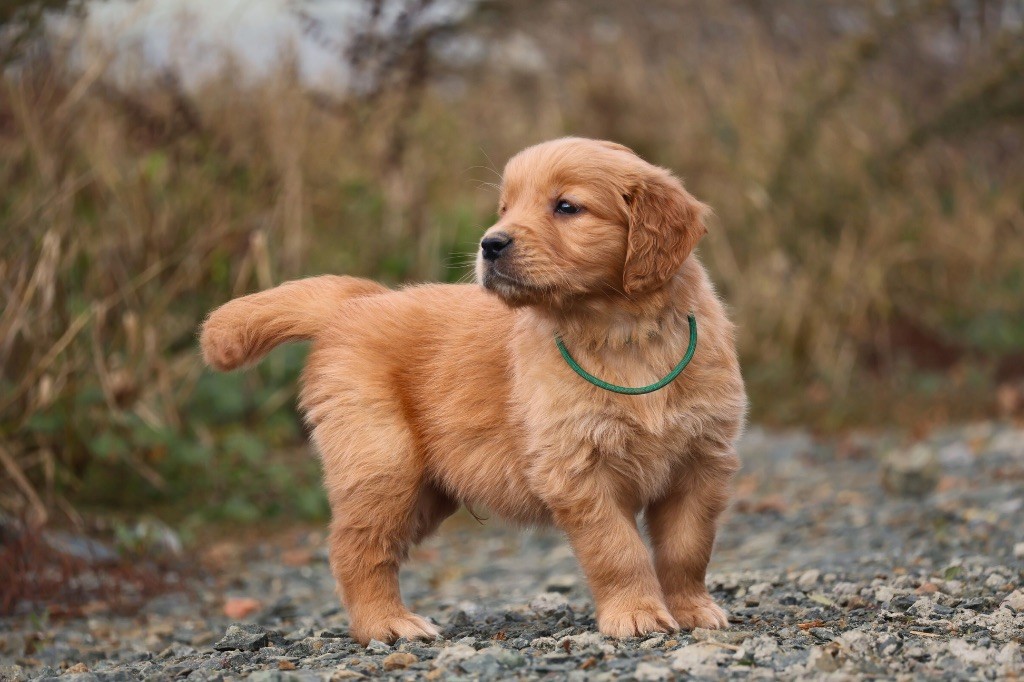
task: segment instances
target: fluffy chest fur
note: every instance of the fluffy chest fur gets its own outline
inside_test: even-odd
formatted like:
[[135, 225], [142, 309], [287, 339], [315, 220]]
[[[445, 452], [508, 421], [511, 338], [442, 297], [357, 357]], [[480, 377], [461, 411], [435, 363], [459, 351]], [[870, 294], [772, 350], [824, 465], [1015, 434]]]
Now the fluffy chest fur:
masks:
[[[701, 418], [687, 403], [686, 372], [664, 389], [645, 395], [620, 395], [592, 385], [573, 372], [555, 348], [553, 323], [523, 317], [513, 344], [514, 393], [522, 406], [531, 484], [542, 499], [574, 484], [572, 479], [599, 477], [625, 505], [638, 509], [662, 494], [688, 452], [687, 443], [699, 433]], [[681, 358], [688, 341], [671, 328], [657, 342], [590, 350], [581, 347], [576, 353], [578, 360], [601, 378], [621, 385], [636, 386], [652, 383], [668, 372]]]

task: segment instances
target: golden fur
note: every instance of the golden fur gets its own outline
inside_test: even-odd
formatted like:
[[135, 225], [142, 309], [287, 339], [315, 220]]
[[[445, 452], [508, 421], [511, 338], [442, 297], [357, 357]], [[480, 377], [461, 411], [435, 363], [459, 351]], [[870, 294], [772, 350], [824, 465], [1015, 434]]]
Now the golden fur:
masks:
[[[478, 285], [422, 285], [394, 291], [369, 281], [336, 275], [300, 280], [230, 302], [212, 313], [201, 331], [204, 359], [215, 368], [228, 371], [254, 361], [284, 340], [313, 340], [300, 398], [321, 457], [332, 514], [329, 558], [350, 616], [352, 635], [360, 641], [436, 636], [436, 627], [406, 609], [399, 594], [398, 569], [410, 546], [422, 540], [462, 504], [486, 508], [520, 525], [554, 524], [566, 533], [592, 588], [600, 632], [619, 638], [682, 628], [727, 626], [726, 614], [711, 600], [704, 583], [718, 516], [727, 503], [730, 479], [739, 466], [733, 447], [743, 425], [746, 399], [734, 346], [734, 333], [704, 269], [690, 252], [704, 233], [705, 210], [669, 171], [648, 164], [624, 146], [570, 137], [530, 147], [509, 161], [503, 177], [499, 220], [484, 237], [505, 233], [514, 241], [494, 262], [478, 257]], [[660, 391], [640, 396], [617, 395], [586, 383], [563, 362], [552, 338], [557, 329], [580, 364], [604, 380], [627, 386], [646, 385], [664, 376], [682, 357], [688, 344], [687, 313], [694, 312], [701, 334], [693, 361], [676, 381]], [[637, 514], [644, 511], [653, 549], [653, 560], [638, 531]], [[564, 199], [582, 210], [570, 216], [553, 210]]]

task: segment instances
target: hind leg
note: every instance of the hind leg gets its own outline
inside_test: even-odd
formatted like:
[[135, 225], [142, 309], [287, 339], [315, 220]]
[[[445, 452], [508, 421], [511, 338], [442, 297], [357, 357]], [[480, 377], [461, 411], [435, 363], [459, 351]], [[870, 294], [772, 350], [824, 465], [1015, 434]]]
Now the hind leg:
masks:
[[438, 526], [448, 505], [424, 479], [422, 463], [411, 448], [411, 439], [404, 437], [400, 424], [385, 430], [379, 422], [373, 433], [353, 427], [338, 439], [324, 438], [324, 429], [317, 427], [317, 443], [333, 443], [330, 449], [322, 452], [332, 515], [329, 552], [330, 564], [349, 614], [351, 635], [364, 645], [372, 639], [391, 642], [400, 637], [411, 639], [434, 639], [439, 632], [432, 624], [408, 610], [401, 600], [398, 575], [400, 565], [412, 544]]

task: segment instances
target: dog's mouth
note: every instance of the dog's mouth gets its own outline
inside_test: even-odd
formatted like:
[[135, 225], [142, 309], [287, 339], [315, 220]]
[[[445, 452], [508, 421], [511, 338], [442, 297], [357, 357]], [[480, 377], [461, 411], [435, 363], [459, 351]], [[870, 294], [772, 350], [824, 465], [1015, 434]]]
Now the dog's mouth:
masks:
[[536, 301], [543, 295], [545, 288], [527, 282], [520, 276], [502, 271], [497, 264], [487, 263], [481, 269], [481, 285], [486, 289], [491, 291], [510, 304], [525, 304]]

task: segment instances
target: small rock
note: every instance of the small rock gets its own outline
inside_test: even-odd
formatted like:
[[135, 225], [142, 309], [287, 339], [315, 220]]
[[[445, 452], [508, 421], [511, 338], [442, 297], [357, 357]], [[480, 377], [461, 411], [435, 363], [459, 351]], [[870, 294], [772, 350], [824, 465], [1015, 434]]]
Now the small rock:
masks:
[[236, 650], [255, 651], [269, 644], [268, 632], [263, 628], [254, 624], [244, 624], [236, 623], [228, 627], [223, 638], [213, 645], [214, 649], [220, 651]]
[[816, 627], [809, 630], [810, 634], [822, 641], [832, 641], [835, 637], [835, 632], [828, 628]]
[[841, 649], [835, 644], [819, 647], [814, 647], [811, 651], [808, 657], [807, 664], [808, 669], [826, 673], [830, 673], [839, 670], [842, 664], [841, 655]]
[[711, 630], [703, 628], [696, 628], [691, 632], [692, 636], [695, 641], [707, 641], [718, 642], [726, 644], [735, 645], [741, 643], [755, 634], [749, 631], [728, 629], [724, 630]]
[[819, 581], [821, 574], [820, 570], [812, 569], [804, 572], [797, 580], [798, 587], [805, 590], [814, 587]]
[[0, 665], [0, 679], [6, 680], [10, 680], [10, 682], [26, 682], [29, 678], [24, 669], [18, 665]]
[[391, 646], [385, 643], [375, 639], [371, 639], [367, 645], [366, 650], [373, 653], [387, 653], [392, 650]]
[[595, 632], [585, 632], [580, 634], [567, 636], [557, 640], [558, 647], [574, 654], [609, 654], [615, 652], [615, 647], [607, 641], [605, 637], [599, 633]]
[[645, 662], [641, 662], [637, 666], [634, 672], [634, 678], [639, 681], [655, 681], [672, 679], [674, 676], [672, 670], [665, 666]]
[[451, 614], [448, 621], [448, 625], [451, 627], [464, 627], [470, 625], [471, 619], [467, 612], [462, 609], [455, 609]]
[[985, 581], [985, 586], [994, 589], [999, 588], [1007, 583], [1007, 579], [1003, 576], [997, 573], [991, 573]]
[[454, 644], [443, 649], [434, 660], [435, 667], [449, 667], [460, 664], [463, 661], [475, 655], [476, 651], [473, 647], [463, 644]]
[[233, 620], [242, 620], [257, 612], [262, 608], [262, 604], [259, 600], [251, 598], [230, 598], [224, 602], [223, 613], [229, 618]]
[[656, 648], [662, 645], [665, 640], [665, 636], [661, 634], [658, 634], [640, 643], [639, 648], [643, 650], [648, 650]]
[[89, 669], [84, 663], [80, 662], [69, 667], [65, 672], [65, 674], [72, 674], [85, 673], [89, 672]]
[[561, 610], [569, 604], [565, 596], [556, 592], [545, 592], [535, 597], [530, 603], [530, 608], [539, 615], [549, 615]]
[[885, 489], [894, 495], [923, 498], [936, 488], [942, 473], [941, 463], [935, 451], [925, 444], [918, 444], [907, 450], [896, 450], [888, 453], [882, 461], [882, 482]]
[[536, 649], [549, 649], [553, 648], [557, 645], [557, 641], [551, 637], [540, 637], [534, 639], [529, 642], [529, 646]]
[[1008, 676], [1019, 671], [1024, 668], [1024, 656], [1022, 656], [1021, 645], [1016, 642], [1009, 642], [999, 652], [996, 659], [1003, 669], [1003, 674]]
[[1024, 613], [1024, 589], [1017, 589], [1011, 593], [1002, 601], [1002, 605], [1011, 609], [1017, 613]]
[[340, 668], [333, 671], [330, 678], [330, 682], [336, 682], [340, 680], [356, 679], [365, 677], [364, 675], [356, 671], [344, 668]]
[[988, 649], [972, 645], [962, 638], [949, 639], [947, 646], [950, 653], [965, 663], [976, 665], [985, 665], [989, 664], [994, 656], [995, 651]]
[[914, 592], [919, 595], [924, 595], [933, 594], [939, 591], [939, 588], [933, 583], [929, 582], [925, 582], [918, 587]]
[[879, 656], [886, 657], [890, 657], [894, 655], [903, 648], [903, 642], [898, 635], [887, 634], [879, 638], [875, 645], [875, 650]]
[[1020, 559], [1024, 559], [1024, 542], [1019, 542], [1014, 545], [1013, 550], [1013, 557]]
[[726, 651], [721, 647], [708, 643], [696, 643], [681, 648], [673, 652], [671, 658], [671, 668], [676, 671], [686, 672], [695, 677], [716, 677], [718, 670], [718, 661], [727, 657]]
[[882, 585], [877, 588], [874, 596], [876, 601], [883, 603], [889, 602], [894, 598], [896, 593], [894, 589], [890, 586]]
[[415, 663], [419, 660], [415, 655], [403, 652], [397, 652], [389, 655], [384, 659], [382, 664], [384, 669], [388, 671], [392, 670], [403, 669]]
[[279, 660], [277, 665], [279, 670], [284, 671], [289, 671], [296, 670], [297, 666], [291, 660], [283, 659]]

